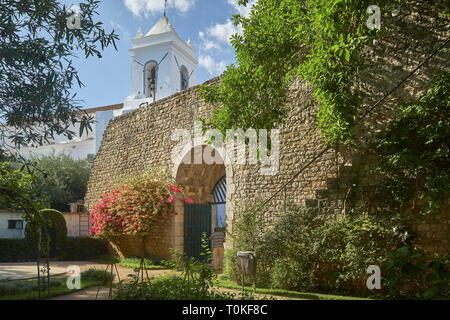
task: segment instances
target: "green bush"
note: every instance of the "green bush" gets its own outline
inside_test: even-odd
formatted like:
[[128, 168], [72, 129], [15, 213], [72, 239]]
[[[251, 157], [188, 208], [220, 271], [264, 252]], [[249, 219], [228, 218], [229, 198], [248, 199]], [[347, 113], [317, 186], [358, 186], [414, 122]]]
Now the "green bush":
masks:
[[[380, 265], [385, 261], [387, 253], [397, 246], [396, 237], [393, 230], [395, 221], [380, 215], [375, 216], [361, 215], [317, 215], [312, 210], [291, 206], [287, 211], [279, 216], [273, 227], [263, 233], [259, 231], [259, 223], [252, 210], [244, 210], [240, 212], [233, 228], [232, 247], [227, 256], [228, 264], [226, 270], [228, 277], [235, 280], [239, 283], [241, 276], [237, 270], [235, 257], [238, 250], [256, 250], [257, 272], [255, 279], [257, 287], [270, 287], [289, 290], [364, 295], [370, 294], [364, 284], [367, 278], [366, 270], [369, 265]], [[252, 277], [247, 277], [249, 282], [253, 281]]]
[[418, 251], [405, 246], [393, 251], [388, 254], [388, 260], [384, 265], [386, 272], [384, 279], [388, 292], [389, 297], [395, 298], [448, 299], [450, 296], [450, 271], [448, 262], [450, 258], [430, 258]]
[[174, 257], [175, 262], [166, 261], [166, 265], [178, 270], [182, 269], [182, 275], [169, 275], [159, 276], [153, 279], [142, 281], [135, 276], [133, 282], [123, 285], [122, 289], [118, 290], [114, 298], [121, 300], [229, 300], [234, 298], [234, 294], [223, 293], [213, 288], [214, 283], [217, 279], [217, 275], [210, 265], [211, 257], [211, 252], [208, 245], [208, 240], [204, 232], [202, 239], [202, 251], [201, 255], [205, 259], [194, 260], [175, 250], [171, 250]]
[[426, 93], [418, 99], [399, 106], [396, 110], [397, 114], [387, 127], [380, 131], [373, 139], [373, 148], [379, 159], [375, 173], [378, 177], [383, 179], [383, 190], [386, 194], [383, 198], [383, 206], [391, 209], [393, 213], [406, 212], [419, 207], [420, 214], [424, 215], [441, 212], [450, 195], [450, 128], [449, 124], [450, 114], [450, 71], [445, 70], [437, 79]]
[[105, 270], [102, 270], [91, 268], [81, 273], [81, 279], [84, 281], [100, 281], [104, 284], [111, 283], [114, 278], [114, 273], [112, 276], [110, 272], [105, 272]]
[[11, 210], [24, 210], [24, 206], [29, 208], [30, 204], [26, 199], [33, 202], [32, 209], [41, 208], [45, 208], [49, 204], [45, 196], [40, 189], [36, 187], [35, 176], [24, 170], [20, 170], [20, 165], [16, 163], [6, 162], [0, 162], [0, 186], [3, 188], [0, 193], [0, 209]]
[[258, 287], [270, 287], [271, 268], [270, 265], [272, 263], [269, 259], [261, 255], [259, 248], [262, 239], [261, 236], [262, 225], [258, 215], [255, 214], [251, 206], [244, 204], [238, 204], [235, 217], [233, 221], [233, 234], [227, 235], [227, 239], [231, 239], [231, 247], [225, 250], [225, 258], [224, 275], [228, 278], [240, 284], [242, 280], [241, 274], [239, 272], [237, 264], [237, 251], [256, 251], [257, 267], [258, 271], [255, 278], [245, 277], [246, 284], [251, 284], [255, 280]]
[[149, 281], [139, 282], [133, 282], [122, 285], [122, 289], [117, 291], [113, 299], [122, 300], [231, 300], [234, 298], [234, 294], [225, 293], [212, 289], [205, 292], [201, 286], [195, 283], [189, 287], [183, 276], [175, 275], [165, 275], [161, 276], [158, 276]]
[[[55, 230], [56, 241], [62, 243], [67, 237], [67, 227], [65, 219], [61, 212], [53, 209], [44, 209], [39, 211], [41, 219], [42, 219], [42, 223], [46, 223], [46, 226]], [[38, 237], [37, 230], [38, 232], [37, 225], [37, 221], [31, 221], [26, 225], [25, 232], [25, 237], [30, 240], [35, 241]]]

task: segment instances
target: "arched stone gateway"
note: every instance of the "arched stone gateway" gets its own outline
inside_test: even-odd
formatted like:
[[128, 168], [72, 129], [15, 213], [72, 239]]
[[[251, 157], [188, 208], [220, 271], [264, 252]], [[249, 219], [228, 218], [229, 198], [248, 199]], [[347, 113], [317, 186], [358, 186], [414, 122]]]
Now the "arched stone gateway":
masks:
[[[177, 215], [174, 219], [171, 241], [176, 249], [183, 251], [189, 256], [196, 258], [200, 258], [201, 243], [201, 239], [203, 231], [209, 236], [212, 230], [217, 226], [224, 227], [229, 224], [226, 220], [227, 207], [231, 208], [226, 200], [232, 196], [223, 188], [224, 182], [229, 181], [231, 185], [233, 179], [231, 164], [226, 156], [222, 156], [218, 151], [208, 146], [199, 144], [195, 146], [184, 155], [174, 167], [174, 179], [177, 185], [183, 186], [186, 196], [194, 199], [194, 204], [190, 205], [185, 203], [182, 195], [176, 197], [175, 208]], [[215, 202], [214, 192], [217, 187], [219, 182], [221, 182], [221, 199], [220, 203]], [[216, 159], [215, 163], [209, 164], [205, 159], [209, 155]], [[225, 220], [218, 221], [217, 216], [218, 210], [221, 212], [220, 217], [225, 218]]]

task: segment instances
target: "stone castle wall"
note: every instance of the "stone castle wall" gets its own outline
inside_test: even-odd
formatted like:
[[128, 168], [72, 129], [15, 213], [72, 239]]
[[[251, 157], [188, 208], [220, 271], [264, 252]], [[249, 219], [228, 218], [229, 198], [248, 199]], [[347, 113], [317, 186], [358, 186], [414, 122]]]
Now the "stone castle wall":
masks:
[[[244, 202], [253, 204], [268, 198], [304, 166], [326, 146], [315, 119], [319, 105], [312, 95], [312, 87], [305, 82], [295, 81], [291, 88], [289, 101], [287, 105], [288, 115], [284, 124], [280, 127], [279, 172], [272, 176], [260, 175], [260, 165], [239, 165], [225, 161], [222, 166], [194, 165], [190, 167], [172, 161], [171, 152], [180, 141], [172, 141], [171, 136], [175, 129], [186, 129], [194, 136], [194, 122], [199, 118], [210, 118], [213, 108], [202, 100], [199, 94], [199, 85], [111, 120], [103, 136], [102, 144], [95, 158], [86, 196], [86, 207], [90, 210], [104, 193], [112, 189], [122, 176], [141, 172], [150, 167], [164, 167], [173, 173], [174, 181], [186, 186], [191, 196], [199, 203], [207, 203], [214, 184], [224, 173], [227, 178], [227, 226], [231, 230], [235, 205]], [[448, 29], [435, 19], [438, 10], [417, 2], [416, 7], [412, 6], [410, 12], [402, 11], [398, 17], [386, 16], [384, 22], [392, 24], [396, 34], [388, 33], [367, 50], [367, 59], [374, 62], [361, 76], [365, 81], [358, 83], [356, 91], [363, 103], [363, 107], [368, 107], [394, 86], [450, 35]], [[348, 182], [357, 171], [362, 184], [373, 185], [377, 180], [367, 174], [371, 168], [369, 162], [355, 166], [355, 161], [359, 160], [357, 154], [341, 146], [338, 150], [332, 149], [325, 153], [272, 200], [262, 214], [270, 220], [276, 212], [283, 208], [285, 199], [300, 205], [314, 207], [324, 213], [342, 213], [346, 207], [346, 195], [349, 188]], [[445, 52], [439, 54], [417, 73], [361, 125], [359, 132], [360, 137], [370, 136], [386, 123], [396, 106], [402, 101], [419, 97], [428, 87], [442, 68], [449, 68], [449, 56]], [[415, 228], [422, 234], [421, 247], [430, 252], [448, 253], [448, 205], [438, 221], [415, 223]], [[183, 199], [176, 199], [175, 208], [178, 214], [164, 228], [164, 241], [153, 243], [155, 253], [162, 254], [168, 247], [183, 250]], [[209, 81], [204, 85], [211, 85], [221, 80], [217, 78]], [[138, 245], [128, 243], [129, 250]]]
[[[224, 165], [190, 165], [173, 163], [171, 157], [172, 151], [179, 142], [171, 139], [172, 132], [176, 129], [188, 129], [194, 137], [194, 121], [201, 117], [209, 117], [212, 109], [200, 98], [197, 86], [111, 120], [104, 134], [101, 147], [96, 155], [85, 201], [86, 207], [90, 210], [103, 194], [111, 190], [119, 182], [121, 177], [141, 172], [152, 167], [163, 167], [174, 173], [174, 181], [185, 187], [188, 195], [192, 197], [196, 203], [210, 203], [212, 189], [217, 181], [226, 173], [227, 179], [227, 220], [230, 227], [233, 216], [233, 207], [235, 203], [248, 202], [255, 203], [270, 196], [276, 188], [284, 183], [325, 146], [313, 118], [317, 105], [311, 94], [311, 89], [307, 84], [297, 82], [291, 91], [293, 102], [289, 120], [280, 130], [280, 162], [278, 175], [270, 176], [260, 175], [259, 165], [242, 165], [225, 163]], [[336, 174], [336, 165], [334, 161], [334, 152], [329, 152], [317, 161], [288, 188], [288, 198], [304, 206], [306, 198], [313, 198], [316, 189], [326, 187], [326, 180]], [[167, 229], [170, 246], [179, 250], [183, 250], [183, 199], [177, 199], [175, 205], [177, 216], [173, 217]], [[155, 245], [165, 249], [169, 246], [163, 241]], [[271, 206], [276, 210], [277, 204]], [[132, 247], [133, 245], [122, 245]]]

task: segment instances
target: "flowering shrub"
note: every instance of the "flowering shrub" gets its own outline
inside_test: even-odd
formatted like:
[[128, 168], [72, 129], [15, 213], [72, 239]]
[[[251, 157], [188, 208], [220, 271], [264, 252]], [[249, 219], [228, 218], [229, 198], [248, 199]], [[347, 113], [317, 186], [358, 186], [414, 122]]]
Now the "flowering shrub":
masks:
[[[182, 193], [181, 188], [170, 183], [170, 179], [168, 175], [159, 171], [150, 170], [141, 175], [130, 177], [115, 189], [108, 193], [104, 194], [100, 202], [95, 205], [90, 215], [90, 219], [92, 223], [90, 230], [92, 236], [110, 237], [124, 235], [144, 235], [150, 233], [156, 225], [160, 224], [174, 214], [176, 214], [172, 204], [175, 200], [175, 194]], [[184, 202], [192, 204], [193, 199], [184, 197]]]

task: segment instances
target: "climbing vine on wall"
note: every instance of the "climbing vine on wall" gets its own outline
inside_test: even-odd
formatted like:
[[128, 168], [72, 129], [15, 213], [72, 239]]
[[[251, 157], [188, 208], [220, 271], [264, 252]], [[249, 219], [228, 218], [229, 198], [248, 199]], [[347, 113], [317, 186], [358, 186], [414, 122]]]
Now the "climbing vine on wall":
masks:
[[379, 133], [374, 140], [373, 145], [374, 150], [379, 157], [379, 162], [376, 173], [384, 178], [384, 189], [393, 201], [393, 210], [420, 207], [422, 215], [439, 211], [443, 203], [450, 198], [450, 72], [446, 71], [434, 83], [432, 87], [420, 99], [405, 104], [399, 108], [397, 119], [390, 122], [386, 129]]

